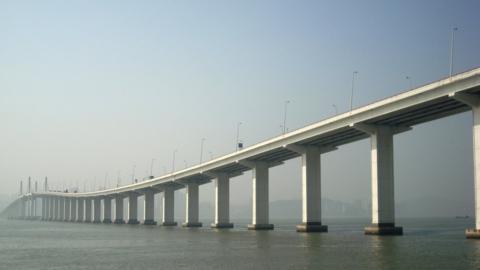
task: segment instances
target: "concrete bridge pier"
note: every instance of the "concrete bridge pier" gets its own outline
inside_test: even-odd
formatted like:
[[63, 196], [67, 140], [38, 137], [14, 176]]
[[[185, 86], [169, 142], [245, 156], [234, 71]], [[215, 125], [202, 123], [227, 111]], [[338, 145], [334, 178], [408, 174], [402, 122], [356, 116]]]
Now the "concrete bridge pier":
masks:
[[48, 201], [49, 201], [49, 219], [47, 220], [52, 221], [55, 219], [55, 201], [56, 201], [54, 197], [50, 197]]
[[93, 218], [93, 223], [97, 223], [95, 224], [101, 223], [101, 198], [97, 197], [93, 199], [93, 207], [94, 211]]
[[59, 202], [57, 197], [52, 197], [51, 200], [51, 221], [57, 221], [58, 213], [58, 204]]
[[267, 163], [263, 162], [256, 162], [251, 165], [253, 177], [252, 178], [253, 195], [252, 198], [252, 224], [247, 225], [249, 230], [274, 230], [274, 225], [269, 223], [269, 168]]
[[65, 203], [64, 216], [64, 221], [66, 222], [70, 221], [71, 208], [70, 201], [71, 201], [70, 198], [66, 198], [64, 199]]
[[450, 94], [449, 96], [471, 107], [473, 116], [473, 125], [472, 129], [473, 133], [473, 149], [474, 183], [475, 205], [475, 227], [473, 228], [466, 229], [465, 233], [467, 238], [472, 239], [480, 239], [480, 97], [476, 95], [465, 93], [456, 93], [454, 94]]
[[26, 205], [26, 219], [31, 219], [32, 217], [32, 200], [31, 198], [27, 198]]
[[203, 224], [199, 222], [199, 187], [198, 183], [194, 182], [191, 182], [186, 184], [186, 214], [185, 223], [182, 224], [183, 227], [201, 227], [202, 225]]
[[143, 224], [146, 225], [156, 225], [157, 223], [154, 219], [154, 198], [155, 194], [153, 190], [146, 190], [144, 196], [144, 220]]
[[365, 234], [370, 235], [403, 235], [403, 227], [395, 227], [394, 182], [394, 162], [393, 149], [394, 151], [393, 135], [399, 132], [396, 127], [384, 126], [377, 126], [361, 124], [357, 124], [353, 127], [370, 135], [371, 145], [371, 178], [372, 208], [372, 224], [365, 228]]
[[84, 208], [85, 200], [83, 198], [79, 198], [78, 200], [77, 198], [77, 217], [76, 221], [79, 222], [84, 222], [85, 214], [85, 210], [84, 212], [85, 206]]
[[163, 207], [162, 226], [177, 226], [177, 222], [175, 222], [174, 217], [174, 188], [170, 186], [166, 186], [164, 189], [163, 193], [163, 199], [162, 197], [163, 202], [162, 207]]
[[92, 199], [90, 198], [86, 198], [85, 201], [85, 214], [84, 221], [85, 223], [89, 223], [92, 222]]
[[290, 145], [285, 147], [301, 155], [302, 166], [302, 223], [297, 226], [297, 232], [327, 232], [329, 227], [322, 225], [321, 210], [321, 156], [322, 152], [336, 149], [337, 148], [325, 149], [313, 146]]
[[65, 201], [66, 199], [62, 197], [62, 198], [59, 199], [59, 217], [58, 221], [64, 221], [65, 217]]
[[48, 197], [44, 197], [42, 200], [42, 213], [43, 211], [42, 218], [43, 216], [42, 220], [48, 220], [50, 207], [50, 201]]
[[43, 197], [41, 199], [42, 208], [41, 212], [42, 214], [41, 219], [42, 221], [46, 220], [47, 216], [47, 212], [46, 212], [47, 207], [46, 206], [47, 202], [47, 198]]
[[112, 223], [112, 219], [111, 212], [112, 208], [111, 203], [112, 199], [109, 197], [105, 197], [103, 200], [104, 203], [103, 204], [104, 209], [103, 214], [103, 220], [102, 222], [106, 224], [110, 224]]
[[229, 217], [229, 192], [230, 188], [229, 187], [230, 179], [226, 173], [220, 173], [216, 175], [215, 186], [215, 212], [214, 223], [210, 224], [212, 228], [233, 228], [233, 223], [230, 222]]
[[467, 229], [466, 232], [466, 237], [472, 239], [480, 239], [480, 101], [477, 96], [476, 102], [477, 100], [476, 106], [472, 107], [473, 113], [473, 146], [474, 168], [474, 183], [475, 205], [475, 228]]
[[138, 195], [135, 193], [130, 193], [128, 197], [128, 219], [127, 223], [130, 224], [134, 225], [135, 224], [139, 224], [138, 217], [138, 213], [137, 215], [138, 209], [137, 210], [138, 202], [137, 204], [138, 199]]
[[123, 212], [123, 200], [124, 202], [123, 197], [119, 196], [115, 197], [115, 219], [114, 224], [125, 224]]
[[75, 198], [70, 198], [70, 222], [75, 222], [77, 219], [77, 199]]
[[34, 198], [31, 196], [28, 201], [28, 219], [33, 220], [34, 218]]
[[32, 196], [32, 219], [36, 219], [37, 217], [37, 198]]

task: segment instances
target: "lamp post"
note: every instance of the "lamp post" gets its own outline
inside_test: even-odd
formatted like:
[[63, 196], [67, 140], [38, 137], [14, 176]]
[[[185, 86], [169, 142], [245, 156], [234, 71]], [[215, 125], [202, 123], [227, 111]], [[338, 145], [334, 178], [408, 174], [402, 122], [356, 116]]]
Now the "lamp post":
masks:
[[152, 158], [151, 160], [150, 173], [150, 177], [154, 176], [153, 175], [153, 167], [155, 159], [156, 158]]
[[200, 156], [200, 164], [202, 163], [203, 159], [203, 148], [205, 140], [205, 138], [202, 138], [201, 141]]
[[286, 102], [285, 100], [284, 107], [284, 112], [283, 127], [283, 134], [285, 134], [287, 129], [286, 126], [287, 110], [288, 105], [290, 102], [288, 99]]
[[356, 76], [358, 73], [358, 71], [354, 71], [352, 75], [351, 93], [350, 100], [350, 111], [352, 111], [353, 107], [353, 98], [354, 92], [355, 80]]
[[240, 125], [242, 125], [242, 122], [238, 122], [237, 125], [236, 141], [236, 151], [238, 151], [239, 147], [239, 139]]
[[172, 174], [175, 170], [175, 159], [177, 150], [176, 148], [173, 152], [172, 167]]
[[451, 42], [450, 55], [450, 70], [449, 74], [451, 78], [452, 77], [453, 71], [454, 52], [455, 40], [455, 32], [459, 29], [456, 27], [455, 26], [452, 30]]
[[117, 173], [117, 186], [118, 188], [121, 184], [120, 175], [120, 170], [118, 170]]
[[135, 183], [135, 173], [136, 165], [133, 165], [132, 174], [132, 184]]

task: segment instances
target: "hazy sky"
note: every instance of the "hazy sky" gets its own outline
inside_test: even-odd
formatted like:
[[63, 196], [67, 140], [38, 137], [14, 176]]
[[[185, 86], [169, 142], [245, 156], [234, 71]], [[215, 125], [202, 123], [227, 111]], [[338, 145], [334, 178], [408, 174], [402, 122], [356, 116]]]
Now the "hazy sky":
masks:
[[[176, 169], [199, 162], [201, 137], [205, 138], [204, 159], [230, 152], [235, 148], [236, 124], [241, 121], [240, 137], [247, 146], [281, 133], [284, 100], [289, 100], [287, 123], [288, 129], [295, 129], [335, 114], [334, 103], [341, 112], [348, 109], [352, 71], [359, 70], [354, 99], [356, 107], [409, 89], [408, 75], [415, 87], [448, 75], [451, 29], [457, 26], [454, 72], [460, 72], [480, 65], [480, 1], [265, 1], [3, 1], [0, 6], [0, 194], [18, 193], [19, 181], [30, 177], [39, 182], [47, 175], [53, 187], [103, 185], [106, 173], [112, 187], [119, 173], [123, 184], [131, 182], [132, 166], [136, 164], [136, 177], [141, 178], [149, 174], [151, 158], [155, 158], [154, 176], [172, 169], [172, 152], [177, 148]], [[397, 201], [426, 197], [443, 197], [473, 205], [471, 114], [466, 113], [419, 126], [395, 138], [395, 174]], [[370, 200], [369, 140], [365, 140], [342, 147], [322, 157], [324, 196], [345, 201]], [[301, 198], [299, 159], [271, 170], [271, 200]], [[232, 203], [247, 202], [251, 196], [250, 172], [231, 181]], [[201, 201], [213, 201], [213, 190], [211, 183], [201, 188]]]

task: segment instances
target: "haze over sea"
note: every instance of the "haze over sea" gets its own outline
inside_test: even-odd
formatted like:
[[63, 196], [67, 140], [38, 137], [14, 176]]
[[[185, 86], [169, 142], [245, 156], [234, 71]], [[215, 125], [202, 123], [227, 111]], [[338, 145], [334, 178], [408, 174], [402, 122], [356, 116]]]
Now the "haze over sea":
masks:
[[324, 234], [304, 234], [295, 232], [295, 220], [272, 220], [276, 226], [275, 231], [249, 231], [245, 229], [248, 220], [236, 220], [236, 229], [216, 231], [206, 227], [209, 221], [204, 220], [204, 228], [197, 229], [171, 228], [156, 226], [103, 225], [54, 222], [0, 220], [0, 269], [7, 269], [480, 269], [480, 242], [465, 239], [464, 228], [473, 226], [473, 219], [437, 218], [399, 218], [398, 224], [404, 226], [405, 234], [400, 237], [386, 237], [364, 236], [363, 226], [369, 224], [369, 219], [344, 219], [326, 219], [325, 223], [329, 225], [329, 232]]

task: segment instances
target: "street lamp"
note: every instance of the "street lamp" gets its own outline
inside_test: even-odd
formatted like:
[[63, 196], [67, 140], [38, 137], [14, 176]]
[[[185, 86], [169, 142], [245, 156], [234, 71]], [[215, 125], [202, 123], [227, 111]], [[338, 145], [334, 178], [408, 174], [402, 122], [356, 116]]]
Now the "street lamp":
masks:
[[240, 125], [242, 125], [242, 122], [238, 122], [237, 125], [236, 141], [236, 151], [240, 150], [239, 149], [239, 139]]
[[104, 184], [104, 189], [108, 188], [107, 187], [108, 177], [108, 171], [105, 175]]
[[202, 163], [203, 155], [203, 148], [205, 140], [205, 138], [202, 138], [201, 141], [200, 157], [200, 164]]
[[136, 165], [133, 165], [132, 174], [132, 184], [135, 183], [135, 173]]
[[118, 170], [117, 173], [117, 186], [118, 188], [121, 184], [120, 175], [120, 170]]
[[177, 150], [176, 148], [173, 152], [172, 167], [172, 174], [175, 170], [175, 158]]
[[156, 158], [152, 158], [151, 162], [150, 173], [150, 178], [154, 177], [153, 176], [153, 167], [155, 159]]
[[454, 54], [455, 36], [455, 32], [459, 29], [456, 27], [455, 26], [452, 30], [451, 44], [450, 57], [450, 77], [452, 77], [453, 71], [453, 66]]
[[354, 71], [352, 75], [352, 83], [351, 88], [350, 105], [350, 111], [352, 111], [353, 107], [353, 99], [355, 80], [356, 76], [358, 73], [358, 71]]
[[287, 133], [286, 132], [286, 125], [287, 111], [287, 107], [290, 102], [288, 99], [286, 102], [285, 100], [284, 107], [284, 114], [283, 129], [283, 134]]

